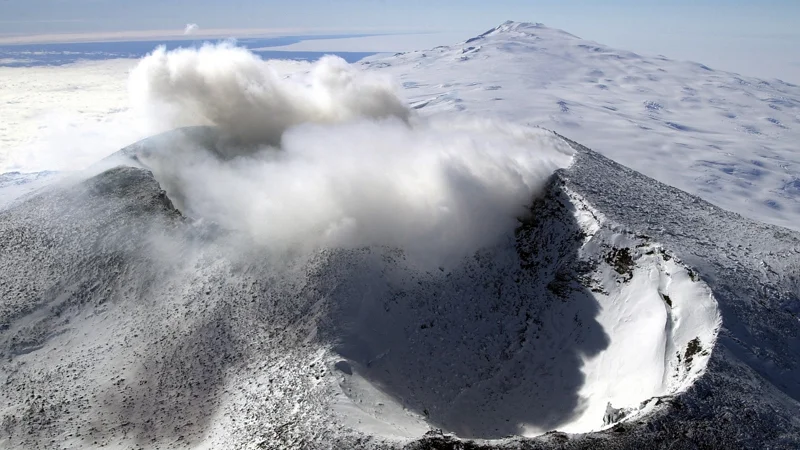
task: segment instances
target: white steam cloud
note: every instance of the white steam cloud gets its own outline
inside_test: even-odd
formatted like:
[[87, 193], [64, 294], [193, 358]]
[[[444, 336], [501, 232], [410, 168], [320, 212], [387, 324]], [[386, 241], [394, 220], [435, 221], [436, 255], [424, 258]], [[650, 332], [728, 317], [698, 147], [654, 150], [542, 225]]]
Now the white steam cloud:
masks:
[[474, 120], [425, 120], [412, 116], [387, 79], [360, 70], [335, 57], [323, 58], [298, 77], [280, 77], [269, 64], [245, 50], [228, 44], [167, 52], [161, 49], [144, 59], [131, 76], [131, 91], [141, 107], [174, 125], [213, 125], [244, 148], [230, 158], [186, 141], [142, 160], [186, 213], [246, 234], [258, 243], [275, 249], [328, 246], [356, 247], [376, 245], [402, 248], [417, 261], [438, 265], [469, 254], [509, 233], [550, 174], [570, 161], [569, 146], [550, 132], [498, 122]]
[[199, 49], [181, 49], [168, 52], [162, 47], [144, 59], [132, 74], [131, 87], [137, 106], [147, 108], [156, 119], [173, 127], [204, 124], [217, 126], [224, 133], [245, 144], [262, 144], [279, 145], [282, 132], [293, 126], [307, 122], [334, 123], [362, 118], [409, 117], [409, 110], [395, 94], [393, 85], [388, 79], [376, 76], [369, 76], [353, 68], [340, 58], [329, 56], [323, 58], [311, 68], [311, 73], [303, 80], [287, 79], [253, 53], [228, 43], [217, 45], [205, 45]]

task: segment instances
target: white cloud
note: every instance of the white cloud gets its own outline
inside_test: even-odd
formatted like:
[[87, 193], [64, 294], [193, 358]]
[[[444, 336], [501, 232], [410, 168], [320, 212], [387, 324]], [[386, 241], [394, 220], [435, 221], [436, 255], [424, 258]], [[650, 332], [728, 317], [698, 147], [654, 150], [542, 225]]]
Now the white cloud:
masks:
[[184, 31], [184, 35], [191, 35], [196, 34], [199, 30], [200, 26], [194, 23], [191, 23], [186, 25]]
[[147, 136], [150, 131], [143, 120], [130, 110], [126, 84], [128, 73], [137, 62], [129, 59], [85, 62], [60, 67], [0, 68], [0, 104], [4, 105], [0, 110], [0, 174], [7, 171], [68, 170], [80, 169], [132, 142]]
[[324, 246], [355, 247], [377, 245], [404, 248], [412, 261], [424, 264], [444, 264], [493, 243], [515, 228], [516, 220], [553, 170], [569, 163], [568, 146], [550, 132], [490, 121], [467, 120], [431, 121], [415, 117], [396, 94], [391, 81], [377, 74], [364, 72], [336, 57], [326, 57], [291, 77], [280, 76], [271, 65], [243, 49], [223, 45], [167, 52], [161, 49], [144, 59], [131, 75], [131, 93], [137, 107], [169, 126], [214, 125], [230, 140], [244, 144], [232, 151], [228, 143], [224, 157], [188, 142], [176, 143], [161, 153], [143, 159], [181, 209], [191, 216], [205, 218], [237, 231], [274, 250]]
[[[442, 264], [497, 241], [514, 228], [518, 216], [555, 168], [569, 162], [566, 145], [549, 132], [497, 122], [469, 119], [433, 121], [416, 117], [396, 94], [394, 82], [382, 75], [361, 70], [333, 56], [313, 64], [294, 61], [264, 61], [246, 50], [225, 44], [190, 50], [155, 51], [130, 72], [128, 101], [123, 90], [131, 60], [81, 64], [62, 68], [4, 69], [16, 75], [0, 91], [0, 97], [19, 102], [21, 110], [8, 111], [8, 116], [24, 125], [5, 131], [0, 120], [0, 139], [12, 138], [17, 143], [0, 167], [11, 170], [80, 169], [140, 138], [180, 126], [213, 125], [237, 145], [224, 148], [225, 159], [190, 142], [179, 142], [145, 161], [177, 204], [191, 216], [212, 220], [276, 251], [296, 247], [387, 245], [405, 248], [410, 259], [427, 265]], [[32, 95], [41, 105], [31, 105]]]
[[410, 113], [404, 102], [396, 96], [390, 79], [375, 75], [368, 76], [337, 57], [325, 57], [312, 67], [310, 75], [302, 80], [285, 79], [272, 66], [247, 50], [228, 43], [217, 45], [206, 44], [199, 49], [180, 49], [168, 52], [161, 47], [144, 59], [131, 75], [131, 99], [159, 123], [168, 123], [170, 128], [191, 125], [214, 125], [244, 144], [278, 144], [283, 132], [291, 126], [306, 122], [341, 122], [363, 117], [373, 118], [396, 117], [406, 120]]

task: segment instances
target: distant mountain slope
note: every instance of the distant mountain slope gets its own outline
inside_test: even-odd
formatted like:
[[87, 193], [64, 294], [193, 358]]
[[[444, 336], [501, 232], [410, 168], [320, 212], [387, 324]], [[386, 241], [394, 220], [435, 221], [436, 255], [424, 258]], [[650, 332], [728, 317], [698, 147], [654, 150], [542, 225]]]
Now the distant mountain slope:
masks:
[[365, 65], [397, 77], [408, 100], [423, 114], [466, 113], [501, 117], [548, 128], [571, 137], [609, 157], [658, 180], [700, 196], [717, 205], [769, 223], [800, 229], [800, 105], [800, 87], [777, 80], [767, 81], [715, 70], [701, 64], [640, 55], [604, 46], [540, 24], [508, 22], [463, 43], [361, 62]]

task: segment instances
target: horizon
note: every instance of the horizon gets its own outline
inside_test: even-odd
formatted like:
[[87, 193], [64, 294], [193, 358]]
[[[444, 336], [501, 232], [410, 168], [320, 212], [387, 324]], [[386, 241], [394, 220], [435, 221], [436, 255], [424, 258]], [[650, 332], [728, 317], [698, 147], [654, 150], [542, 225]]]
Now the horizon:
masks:
[[[130, 5], [111, 0], [102, 1], [76, 0], [68, 5], [37, 0], [5, 0], [0, 7], [0, 45], [70, 42], [107, 42], [155, 40], [177, 40], [190, 36], [200, 39], [263, 37], [332, 34], [342, 35], [365, 34], [383, 37], [359, 43], [361, 51], [382, 52], [420, 50], [440, 45], [452, 45], [506, 21], [541, 23], [608, 46], [650, 55], [663, 55], [672, 59], [698, 62], [722, 70], [763, 78], [775, 78], [800, 84], [800, 57], [794, 49], [800, 47], [800, 32], [794, 24], [800, 15], [800, 1], [770, 0], [756, 4], [742, 1], [701, 0], [697, 1], [680, 0], [669, 4], [616, 0], [602, 4], [580, 0], [558, 2], [549, 0], [528, 4], [514, 0], [504, 0], [488, 4], [471, 0], [455, 5], [439, 2], [410, 1], [401, 3], [389, 1], [361, 3], [350, 0], [331, 4], [317, 0], [290, 3], [269, 1], [242, 0], [234, 7], [215, 0], [201, 0], [195, 3], [177, 2], [162, 4], [149, 0]], [[315, 51], [343, 51], [333, 45], [329, 48], [315, 47]]]

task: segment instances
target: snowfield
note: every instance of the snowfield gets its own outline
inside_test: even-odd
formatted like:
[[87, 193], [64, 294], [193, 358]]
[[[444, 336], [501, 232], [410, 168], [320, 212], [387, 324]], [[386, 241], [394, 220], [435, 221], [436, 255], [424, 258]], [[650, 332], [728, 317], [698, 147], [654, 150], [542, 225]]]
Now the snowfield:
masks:
[[[391, 449], [800, 448], [800, 232], [776, 224], [792, 222], [800, 211], [790, 181], [796, 172], [791, 136], [798, 120], [798, 88], [781, 82], [760, 83], [692, 64], [619, 52], [540, 25], [508, 22], [459, 46], [365, 61], [360, 69], [330, 57], [310, 66], [293, 64], [290, 75], [244, 51], [227, 45], [152, 54], [133, 70], [131, 84], [140, 111], [172, 131], [135, 143], [79, 172], [0, 175], [0, 448], [252, 448]], [[755, 120], [763, 112], [780, 123], [778, 132]], [[404, 82], [403, 99], [394, 92], [387, 72]], [[758, 133], [740, 131], [754, 122]]]
[[554, 130], [655, 179], [701, 197], [714, 204], [755, 219], [800, 230], [800, 158], [796, 144], [800, 138], [800, 87], [778, 80], [763, 80], [717, 70], [698, 63], [671, 60], [661, 56], [652, 57], [611, 48], [543, 25], [508, 22], [461, 44], [361, 62], [372, 70], [393, 75], [404, 88], [403, 94], [420, 114], [471, 114], [506, 119]]

